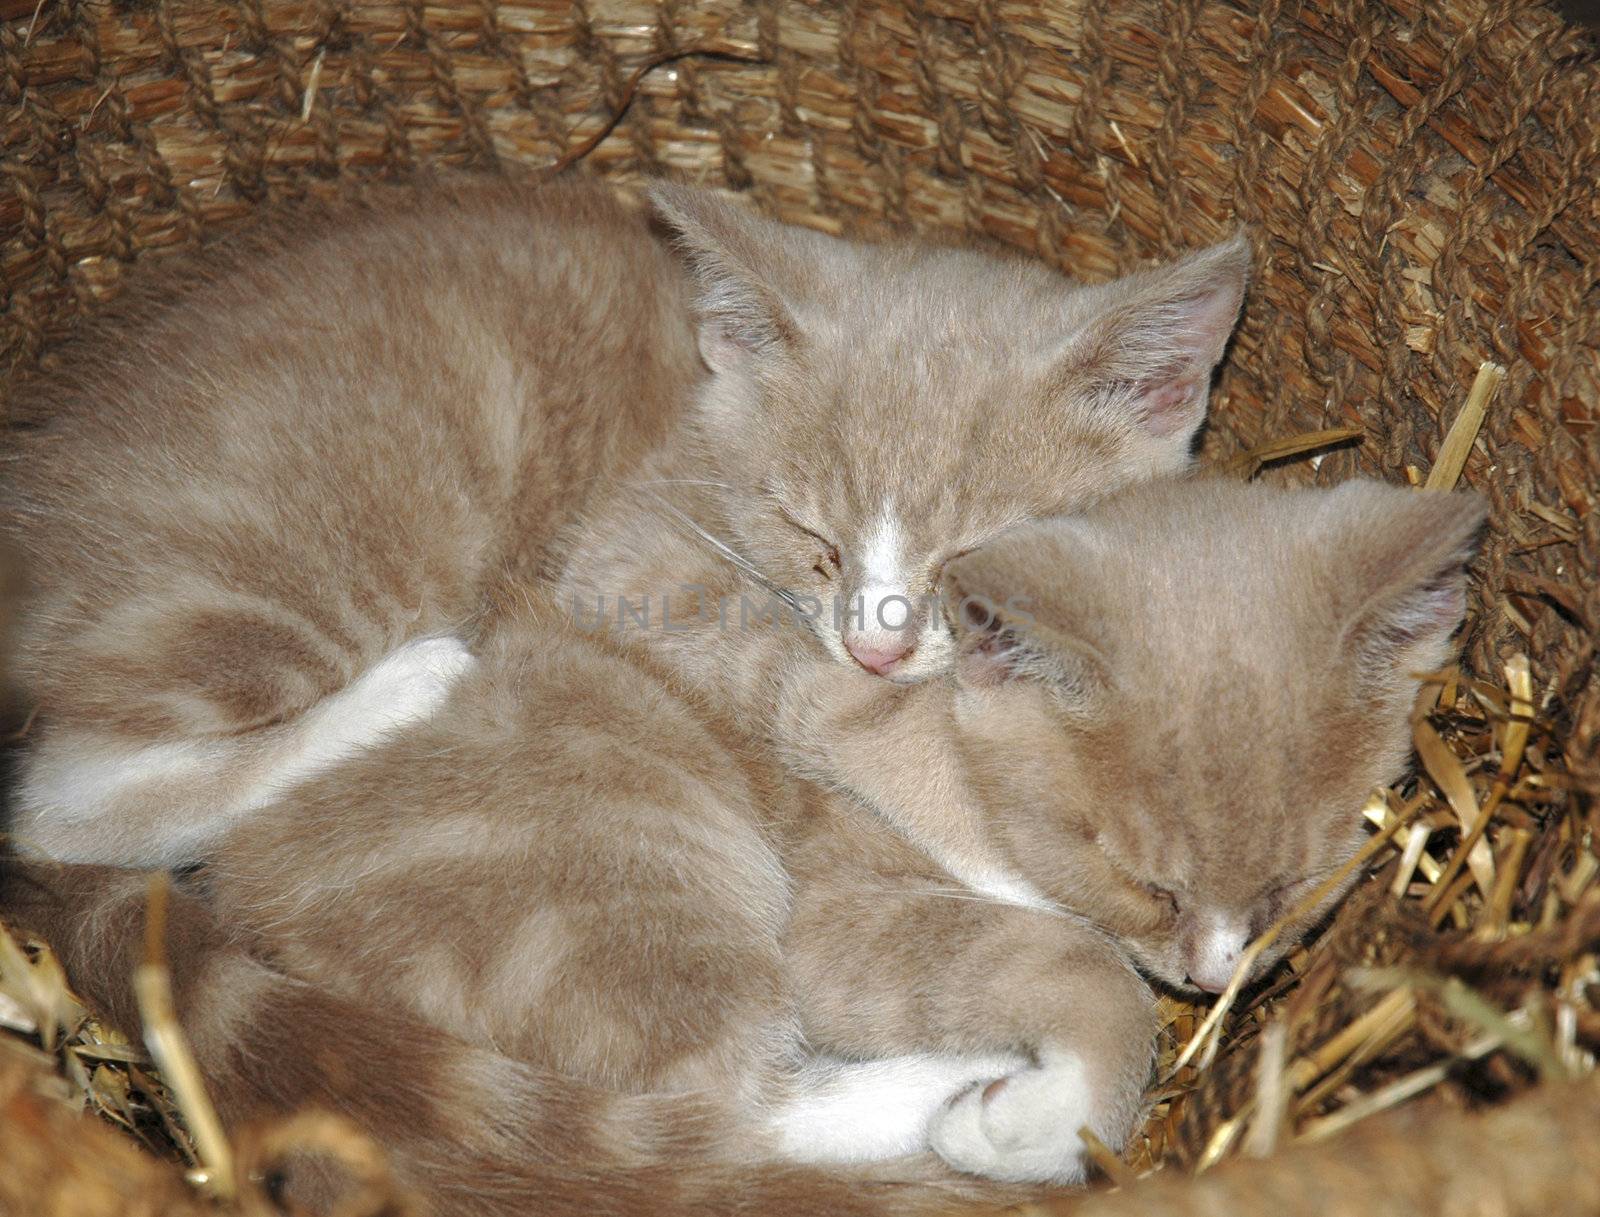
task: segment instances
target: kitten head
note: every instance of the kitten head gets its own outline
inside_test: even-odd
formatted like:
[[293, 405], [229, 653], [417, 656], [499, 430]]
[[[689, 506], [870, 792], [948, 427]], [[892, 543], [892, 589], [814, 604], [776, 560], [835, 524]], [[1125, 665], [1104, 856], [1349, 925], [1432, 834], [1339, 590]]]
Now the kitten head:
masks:
[[[1150, 973], [1175, 987], [1224, 988], [1245, 945], [1351, 858], [1364, 839], [1360, 809], [1371, 792], [1401, 777], [1410, 754], [1408, 718], [1421, 673], [1444, 666], [1465, 607], [1464, 571], [1485, 513], [1477, 496], [1421, 493], [1358, 480], [1326, 493], [1196, 479], [1141, 487], [1100, 506], [1087, 517], [1029, 523], [948, 566], [946, 603], [965, 603], [956, 705], [961, 741], [982, 803], [1017, 871], [1043, 892], [1111, 930]], [[1258, 969], [1277, 959], [1332, 906], [1337, 893], [1286, 931]]]
[[1189, 464], [1212, 376], [1239, 310], [1249, 264], [1249, 246], [1241, 236], [1170, 265], [1097, 287], [1076, 285], [1034, 262], [924, 246], [854, 244], [750, 216], [710, 194], [661, 185], [652, 195], [697, 275], [700, 349], [711, 374], [699, 402], [698, 431], [724, 498], [723, 540], [773, 583], [806, 600], [812, 625], [834, 657], [896, 680], [914, 681], [948, 668], [954, 640], [932, 599], [944, 564], [1013, 523], [1078, 509], [1123, 485], [1182, 470]]

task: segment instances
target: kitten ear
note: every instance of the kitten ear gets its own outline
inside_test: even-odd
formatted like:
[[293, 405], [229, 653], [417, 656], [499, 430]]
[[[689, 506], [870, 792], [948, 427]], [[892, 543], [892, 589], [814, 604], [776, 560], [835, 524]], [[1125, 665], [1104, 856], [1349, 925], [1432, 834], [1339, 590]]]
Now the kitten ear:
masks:
[[648, 193], [658, 217], [677, 234], [679, 247], [694, 272], [698, 284], [699, 342], [702, 357], [712, 372], [721, 372], [798, 342], [799, 332], [783, 293], [802, 281], [803, 268], [793, 248], [809, 236], [743, 211], [711, 192], [667, 183], [655, 183]]
[[1236, 322], [1247, 285], [1252, 248], [1242, 231], [1228, 240], [1167, 265], [1096, 288], [1090, 304], [1095, 314], [1070, 342], [1065, 371], [1072, 378], [1088, 378], [1087, 389], [1107, 408], [1124, 416], [1151, 446], [1155, 463], [1163, 471], [1181, 468], [1188, 463], [1194, 438], [1204, 420], [1211, 379]]
[[947, 564], [939, 586], [947, 617], [958, 638], [957, 679], [970, 687], [990, 687], [1021, 679], [1045, 683], [1068, 708], [1086, 712], [1110, 683], [1108, 663], [1090, 639], [1088, 623], [1074, 617], [1074, 602], [1067, 590], [1072, 587], [1074, 562], [1061, 537], [1051, 535], [1051, 525], [1071, 526], [1067, 521], [1048, 521], [1019, 528]]
[[1450, 639], [1466, 611], [1466, 565], [1474, 558], [1487, 512], [1486, 500], [1472, 492], [1442, 493], [1410, 490], [1356, 479], [1341, 485], [1327, 495], [1326, 518], [1335, 535], [1331, 550], [1341, 561], [1333, 594], [1341, 612], [1340, 647], [1367, 665], [1400, 676], [1438, 669], [1450, 661]]

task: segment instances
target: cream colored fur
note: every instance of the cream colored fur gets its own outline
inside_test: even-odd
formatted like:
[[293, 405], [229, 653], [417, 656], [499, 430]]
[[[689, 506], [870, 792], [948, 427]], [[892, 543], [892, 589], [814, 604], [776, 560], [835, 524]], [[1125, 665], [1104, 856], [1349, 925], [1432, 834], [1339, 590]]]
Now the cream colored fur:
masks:
[[[785, 1203], [835, 1196], [841, 1160], [925, 1181], [863, 1211], [921, 1211], [950, 1180], [931, 1160], [998, 1181], [1068, 1183], [1083, 1175], [1082, 1126], [1118, 1147], [1137, 1120], [1155, 1032], [1151, 984], [1216, 983], [1242, 924], [1253, 929], [1356, 847], [1360, 797], [1399, 772], [1415, 668], [1444, 658], [1479, 507], [1362, 485], [1324, 495], [1148, 480], [1182, 471], [1244, 283], [1242, 241], [1096, 289], [967, 250], [853, 245], [759, 221], [704, 193], [662, 188], [654, 203], [677, 248], [590, 187], [541, 194], [498, 187], [449, 199], [445, 225], [427, 195], [337, 217], [306, 250], [266, 240], [238, 277], [109, 328], [80, 349], [83, 382], [39, 404], [55, 421], [23, 443], [8, 482], [5, 521], [37, 565], [20, 666], [42, 708], [24, 765], [22, 833], [83, 860], [202, 863], [185, 909], [203, 928], [184, 966], [196, 1044], [234, 1119], [303, 1098], [351, 1105], [446, 1212], [517, 1212], [573, 1182], [547, 1159], [517, 1160], [518, 1139], [565, 1144], [623, 1191], [632, 1170], [710, 1171], [719, 1204], [783, 1179]], [[416, 1089], [383, 1101], [305, 1065], [288, 1092], [264, 1091], [239, 1058], [303, 1048], [358, 1060], [372, 1011], [417, 1063]], [[128, 889], [114, 876], [99, 896], [30, 904], [83, 964], [119, 951]], [[495, 1163], [492, 1186], [417, 1146], [416, 1111], [439, 1140]], [[1247, 759], [1221, 763], [1207, 743], [1221, 729], [1268, 741]], [[874, 613], [872, 626], [807, 611], [836, 597]], [[876, 607], [904, 596], [904, 629], [876, 622]], [[1346, 743], [1336, 767], [1320, 759], [1330, 722]], [[997, 606], [981, 628], [958, 610], [971, 597]], [[741, 621], [739, 596], [781, 606]], [[328, 286], [326, 258], [357, 268]], [[102, 1001], [127, 1009], [111, 972]]]
[[[434, 716], [301, 783], [229, 831], [199, 878], [200, 916], [229, 929], [185, 964], [201, 1061], [244, 1112], [274, 1103], [238, 1065], [299, 1020], [335, 1055], [355, 1050], [353, 1027], [328, 1026], [326, 1002], [399, 1020], [421, 1060], [440, 1137], [472, 1145], [481, 1110], [453, 1099], [480, 1087], [431, 1037], [490, 1048], [513, 1067], [569, 1080], [585, 1114], [571, 1129], [602, 1172], [648, 1160], [663, 1138], [693, 1143], [700, 1162], [748, 1172], [751, 1187], [786, 1160], [836, 1170], [845, 1161], [931, 1151], [951, 1167], [1002, 1181], [1068, 1183], [1084, 1173], [1080, 1126], [1119, 1146], [1137, 1120], [1155, 1032], [1152, 992], [1131, 961], [1181, 985], [1190, 916], [1241, 908], [1258, 917], [1355, 850], [1363, 794], [1398, 775], [1416, 663], [1444, 658], [1481, 503], [1359, 484], [1326, 494], [1196, 482], [1133, 489], [1080, 517], [1024, 525], [948, 566], [947, 581], [998, 604], [1025, 594], [1031, 617], [964, 630], [953, 676], [889, 690], [952, 762], [944, 771], [882, 763], [900, 803], [877, 807], [801, 781], [752, 746], [740, 696], [683, 674], [635, 636], [585, 635], [556, 607], [522, 606], [499, 615], [470, 671]], [[994, 898], [951, 873], [917, 839], [941, 815], [939, 773], [959, 775], [964, 828], [940, 838], [975, 873], [995, 865], [1039, 894], [1040, 905]], [[85, 933], [72, 928], [92, 899], [45, 912], [13, 893], [5, 903], [88, 957], [117, 935], [106, 913]], [[1219, 776], [1196, 745], [1218, 726], [1255, 729], [1265, 751]], [[402, 1150], [414, 1110], [377, 1109], [368, 1125]], [[1344, 731], [1343, 764], [1326, 765], [1326, 736], [1300, 733], [1301, 716]], [[678, 1095], [681, 1124], [663, 1107], [643, 1123], [628, 1101]], [[532, 1198], [553, 1181], [529, 1163], [509, 1194]], [[1159, 718], [1140, 704], [1157, 668], [1169, 682]], [[439, 1189], [446, 1166], [406, 1163], [418, 1185]], [[915, 1189], [883, 1201], [883, 1211], [917, 1211], [928, 1195]], [[1269, 832], [1239, 819], [1241, 805], [1273, 813]], [[836, 734], [873, 730], [837, 706]], [[1137, 543], [1150, 565], [1109, 560]], [[926, 1178], [926, 1161], [895, 1161], [894, 1170]], [[338, 1079], [306, 1084], [308, 1094], [340, 1094]], [[547, 1097], [520, 1118], [545, 1128]], [[500, 1211], [482, 1196], [455, 1211]]]
[[[118, 863], [191, 862], [268, 790], [316, 767], [319, 703], [350, 742], [382, 738], [386, 711], [359, 723], [360, 696], [330, 701], [415, 639], [451, 636], [473, 649], [502, 592], [514, 599], [560, 568], [562, 597], [582, 604], [661, 606], [694, 581], [715, 598], [776, 589], [834, 660], [911, 682], [945, 671], [954, 652], [933, 596], [943, 563], [1015, 522], [1084, 506], [1119, 486], [1185, 467], [1209, 380], [1240, 304], [1248, 250], [1240, 238], [1118, 283], [1082, 288], [1030, 262], [914, 245], [860, 246], [759, 220], [704, 192], [658, 186], [653, 202], [677, 249], [597, 187], [570, 182], [536, 191], [509, 185], [394, 192], [369, 208], [286, 216], [251, 240], [185, 271], [202, 286], [182, 293], [158, 278], [63, 356], [72, 375], [40, 388], [29, 408], [47, 421], [17, 443], [0, 499], [0, 524], [27, 558], [34, 583], [20, 633], [17, 672], [40, 711], [21, 765], [14, 830], [21, 841], [57, 858]], [[681, 661], [726, 666], [726, 629], [668, 636]], [[756, 643], [748, 669], [769, 668], [773, 648]]]

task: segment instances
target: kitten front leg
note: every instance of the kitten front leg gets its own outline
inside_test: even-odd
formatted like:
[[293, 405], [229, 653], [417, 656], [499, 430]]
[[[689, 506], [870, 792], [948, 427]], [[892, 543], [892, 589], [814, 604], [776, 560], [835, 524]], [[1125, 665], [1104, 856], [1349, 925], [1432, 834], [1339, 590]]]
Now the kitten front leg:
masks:
[[786, 949], [807, 1039], [820, 1050], [868, 1060], [925, 1052], [953, 1058], [1014, 1054], [1026, 1062], [996, 1078], [961, 1088], [931, 1115], [925, 1143], [956, 1169], [1008, 1181], [1075, 1182], [1084, 1174], [1082, 1126], [1116, 1149], [1133, 1130], [1152, 1063], [1156, 1027], [1151, 992], [1111, 943], [1095, 929], [1072, 915], [1000, 902], [966, 888], [853, 808], [840, 807], [796, 853], [797, 901]]

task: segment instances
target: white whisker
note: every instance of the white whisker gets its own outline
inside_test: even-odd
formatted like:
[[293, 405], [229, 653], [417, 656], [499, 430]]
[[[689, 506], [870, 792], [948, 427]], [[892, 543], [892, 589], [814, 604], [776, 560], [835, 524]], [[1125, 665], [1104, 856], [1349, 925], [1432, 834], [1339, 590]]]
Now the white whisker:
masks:
[[771, 581], [751, 562], [697, 523], [693, 518], [652, 492], [650, 496], [656, 500], [660, 506], [712, 547], [722, 556], [756, 582], [793, 609], [801, 610], [800, 602], [795, 595]]
[[635, 488], [647, 488], [653, 486], [666, 486], [681, 485], [706, 486], [729, 490], [733, 489], [731, 484], [719, 481], [699, 479], [656, 478], [637, 480], [630, 483]]
[[918, 894], [932, 897], [988, 904], [1010, 909], [1025, 908], [1029, 911], [1059, 917], [1071, 917], [1067, 911], [1052, 905], [1022, 905], [967, 888], [928, 888], [920, 890]]

